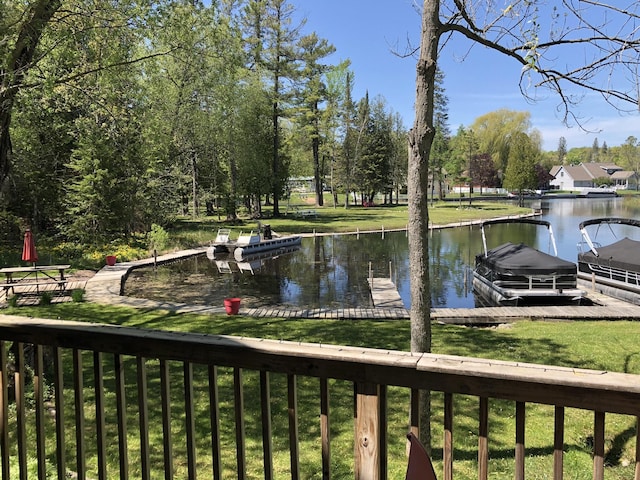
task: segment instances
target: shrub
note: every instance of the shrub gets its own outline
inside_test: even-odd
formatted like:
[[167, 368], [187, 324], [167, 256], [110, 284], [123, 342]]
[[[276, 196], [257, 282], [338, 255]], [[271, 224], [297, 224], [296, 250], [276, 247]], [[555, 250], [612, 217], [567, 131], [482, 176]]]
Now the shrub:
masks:
[[7, 297], [7, 302], [10, 307], [17, 307], [18, 305], [19, 295], [14, 294], [12, 295]]
[[72, 290], [71, 295], [72, 301], [77, 303], [79, 302], [83, 302], [84, 298], [85, 290], [80, 288], [78, 288]]
[[40, 305], [43, 306], [51, 305], [53, 297], [53, 293], [48, 291], [46, 291], [41, 294], [40, 299]]
[[169, 241], [169, 235], [167, 231], [161, 226], [156, 224], [152, 224], [151, 231], [147, 233], [147, 238], [149, 249], [152, 250], [162, 251], [162, 250], [166, 249]]

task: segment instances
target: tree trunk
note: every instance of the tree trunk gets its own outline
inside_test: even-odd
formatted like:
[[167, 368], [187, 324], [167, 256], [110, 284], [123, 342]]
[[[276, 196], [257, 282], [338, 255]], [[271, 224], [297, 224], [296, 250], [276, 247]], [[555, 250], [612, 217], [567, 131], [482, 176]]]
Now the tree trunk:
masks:
[[[430, 352], [431, 344], [429, 263], [428, 246], [429, 221], [428, 215], [429, 155], [435, 132], [433, 117], [437, 51], [439, 35], [439, 1], [425, 0], [423, 4], [420, 56], [417, 64], [416, 93], [416, 113], [414, 125], [409, 136], [408, 190], [409, 201], [408, 208], [408, 230], [411, 306], [410, 314], [411, 328], [411, 352]], [[423, 391], [420, 397], [420, 439], [425, 445], [430, 446], [429, 401], [429, 391]]]
[[312, 141], [312, 151], [314, 167], [316, 206], [323, 206], [323, 191], [324, 185], [323, 185], [319, 151], [320, 145], [320, 137], [317, 116], [318, 118], [318, 102], [315, 102], [313, 110], [314, 112], [314, 135]]

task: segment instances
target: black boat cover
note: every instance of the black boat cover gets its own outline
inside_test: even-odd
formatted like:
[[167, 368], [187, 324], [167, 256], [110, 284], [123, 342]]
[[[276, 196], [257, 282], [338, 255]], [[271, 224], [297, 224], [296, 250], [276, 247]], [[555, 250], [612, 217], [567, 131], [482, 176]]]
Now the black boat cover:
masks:
[[548, 275], [552, 274], [563, 275], [577, 275], [577, 266], [573, 263], [549, 254], [547, 254], [525, 244], [515, 244], [508, 242], [504, 244], [487, 251], [486, 259], [483, 255], [478, 255], [477, 261], [482, 261], [485, 265], [496, 273], [502, 275]]
[[635, 272], [640, 272], [640, 241], [634, 240], [626, 237], [618, 241], [607, 246], [599, 247], [597, 249], [599, 255], [597, 258], [592, 251], [578, 254], [578, 261], [582, 263], [588, 263], [624, 270]]

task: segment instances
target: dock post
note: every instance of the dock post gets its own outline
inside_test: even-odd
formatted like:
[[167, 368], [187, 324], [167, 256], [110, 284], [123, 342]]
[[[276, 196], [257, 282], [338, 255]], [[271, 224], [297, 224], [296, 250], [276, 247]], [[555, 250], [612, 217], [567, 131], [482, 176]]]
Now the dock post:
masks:
[[389, 261], [389, 279], [392, 283], [393, 282], [392, 273], [392, 263], [393, 262]]
[[157, 269], [157, 251], [154, 247], [153, 253], [154, 257], [154, 270]]
[[384, 225], [382, 225], [382, 239], [386, 238], [385, 237], [385, 234]]
[[372, 263], [370, 260], [369, 265], [369, 277], [371, 286], [373, 286], [373, 280], [372, 267]]

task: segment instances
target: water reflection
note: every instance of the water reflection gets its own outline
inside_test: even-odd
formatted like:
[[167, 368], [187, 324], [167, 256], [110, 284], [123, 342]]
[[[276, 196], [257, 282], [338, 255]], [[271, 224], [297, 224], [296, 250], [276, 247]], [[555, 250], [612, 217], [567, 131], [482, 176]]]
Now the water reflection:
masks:
[[[222, 306], [223, 297], [242, 297], [243, 307], [285, 305], [297, 308], [343, 308], [372, 306], [367, 280], [370, 273], [377, 277], [391, 277], [396, 285], [406, 307], [410, 307], [408, 244], [405, 232], [386, 232], [382, 234], [339, 235], [305, 238], [297, 251], [257, 260], [243, 268], [229, 263], [230, 270], [221, 271], [218, 264], [204, 256], [158, 268], [136, 270], [130, 275], [125, 287], [127, 295], [161, 300]], [[476, 306], [472, 288], [472, 272], [475, 255], [484, 250], [479, 228], [459, 228], [433, 231], [430, 236], [429, 249], [432, 301], [433, 307], [470, 308]], [[577, 226], [582, 220], [604, 216], [619, 216], [637, 218], [639, 212], [624, 205], [621, 198], [609, 199], [586, 199], [534, 200], [544, 213], [541, 218], [552, 223], [560, 257], [575, 262], [580, 234]], [[496, 245], [507, 241], [531, 244], [542, 251], [549, 251], [547, 233], [525, 223], [517, 229], [492, 227], [487, 236], [487, 245]]]

